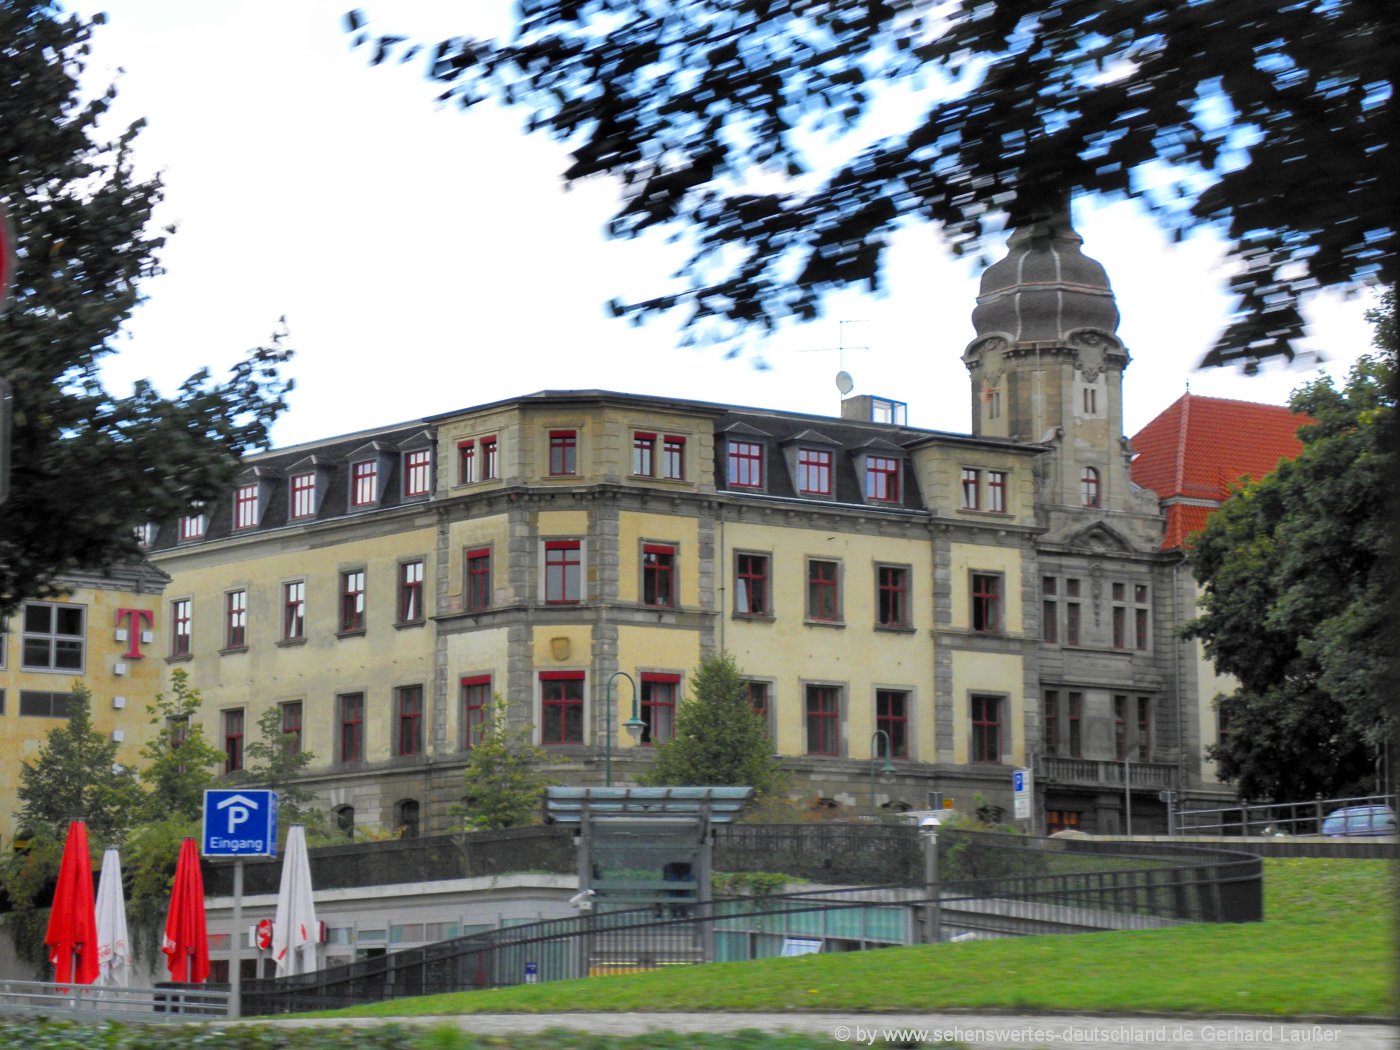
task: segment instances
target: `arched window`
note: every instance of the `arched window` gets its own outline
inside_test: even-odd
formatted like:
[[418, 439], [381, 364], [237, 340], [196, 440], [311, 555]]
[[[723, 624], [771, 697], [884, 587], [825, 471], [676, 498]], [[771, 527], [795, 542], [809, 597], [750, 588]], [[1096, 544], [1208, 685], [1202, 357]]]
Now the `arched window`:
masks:
[[355, 811], [353, 806], [345, 805], [335, 809], [334, 814], [338, 829], [348, 837], [353, 839], [355, 822]]
[[1090, 467], [1085, 467], [1081, 477], [1081, 494], [1083, 506], [1096, 508], [1100, 506], [1100, 475], [1096, 468]]
[[404, 839], [417, 838], [419, 833], [419, 803], [415, 800], [410, 799], [397, 802], [395, 809], [395, 821], [399, 831], [399, 837]]

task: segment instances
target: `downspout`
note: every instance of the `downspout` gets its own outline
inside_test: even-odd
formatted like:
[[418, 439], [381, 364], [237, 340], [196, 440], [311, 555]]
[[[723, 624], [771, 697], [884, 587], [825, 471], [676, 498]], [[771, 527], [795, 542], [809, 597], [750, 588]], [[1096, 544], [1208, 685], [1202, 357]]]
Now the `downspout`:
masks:
[[717, 594], [717, 615], [719, 622], [719, 652], [726, 652], [725, 635], [727, 620], [726, 588], [725, 583], [728, 577], [727, 549], [725, 543], [725, 503], [718, 502], [718, 547], [716, 560]]
[[[1185, 560], [1184, 551], [1172, 565], [1173, 677], [1177, 719], [1180, 781], [1176, 789], [1184, 791], [1186, 778], [1185, 718], [1182, 691], [1181, 649], [1183, 640], [1180, 633], [1181, 619], [1180, 614], [1179, 571]], [[1171, 825], [1170, 815], [1173, 809], [1169, 806], [1169, 821], [1168, 834], [1174, 834], [1175, 830]], [[1180, 804], [1178, 797], [1178, 813]]]

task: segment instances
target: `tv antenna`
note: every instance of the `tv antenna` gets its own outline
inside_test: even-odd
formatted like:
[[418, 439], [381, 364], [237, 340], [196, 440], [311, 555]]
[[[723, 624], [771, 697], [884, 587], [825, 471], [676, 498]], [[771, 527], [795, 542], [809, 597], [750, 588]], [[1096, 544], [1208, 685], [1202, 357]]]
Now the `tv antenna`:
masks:
[[838, 321], [838, 347], [812, 348], [797, 351], [801, 353], [828, 352], [838, 352], [838, 372], [835, 378], [836, 385], [842, 397], [849, 394], [854, 387], [853, 376], [844, 368], [844, 355], [846, 351], [868, 350], [872, 348], [868, 344], [848, 345], [846, 338], [846, 325], [868, 323], [868, 319], [850, 319]]

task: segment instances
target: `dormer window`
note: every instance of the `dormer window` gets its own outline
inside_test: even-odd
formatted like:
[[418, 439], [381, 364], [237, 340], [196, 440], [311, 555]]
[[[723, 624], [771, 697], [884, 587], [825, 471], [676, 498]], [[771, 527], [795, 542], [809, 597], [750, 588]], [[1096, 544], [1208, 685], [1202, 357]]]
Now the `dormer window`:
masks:
[[149, 522], [136, 526], [133, 530], [139, 547], [146, 550], [155, 544], [159, 529], [158, 523]]
[[760, 442], [738, 439], [730, 439], [727, 444], [727, 483], [733, 487], [760, 488], [764, 485], [763, 470], [763, 460], [764, 446]]
[[431, 492], [432, 480], [431, 449], [425, 448], [405, 452], [403, 458], [404, 497], [426, 496]]
[[290, 480], [290, 518], [300, 519], [312, 516], [316, 510], [316, 475], [314, 470], [293, 475]]
[[351, 465], [351, 507], [372, 506], [378, 499], [378, 463], [374, 460], [364, 460]]
[[865, 482], [865, 492], [867, 499], [885, 502], [899, 502], [901, 497], [899, 481], [900, 461], [894, 457], [870, 455], [866, 457]]
[[259, 516], [259, 485], [255, 482], [239, 486], [235, 491], [234, 498], [234, 528], [240, 530], [252, 529], [258, 524]]
[[832, 452], [824, 449], [800, 448], [797, 453], [797, 462], [798, 492], [807, 495], [831, 496], [832, 492]]
[[181, 518], [179, 526], [179, 537], [182, 542], [197, 540], [203, 538], [207, 529], [207, 517], [203, 511], [203, 504], [196, 504], [191, 509], [191, 513]]

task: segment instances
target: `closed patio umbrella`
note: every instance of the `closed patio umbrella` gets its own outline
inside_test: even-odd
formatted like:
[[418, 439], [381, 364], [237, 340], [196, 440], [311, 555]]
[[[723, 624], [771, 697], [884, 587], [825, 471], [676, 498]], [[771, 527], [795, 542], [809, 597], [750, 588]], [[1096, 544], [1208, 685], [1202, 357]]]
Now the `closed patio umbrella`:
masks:
[[316, 945], [319, 935], [319, 925], [315, 910], [308, 854], [303, 825], [293, 825], [289, 831], [285, 849], [271, 948], [278, 977], [309, 972], [316, 969]]
[[75, 820], [70, 823], [63, 851], [60, 869], [45, 940], [54, 969], [54, 981], [59, 984], [91, 984], [98, 975], [98, 949], [91, 862], [85, 822]]
[[191, 837], [182, 841], [161, 950], [168, 956], [167, 966], [172, 981], [182, 983], [203, 983], [209, 976], [208, 943], [202, 877], [196, 840]]
[[118, 849], [108, 848], [104, 853], [96, 901], [97, 957], [99, 967], [98, 984], [111, 987], [129, 987], [131, 956]]

